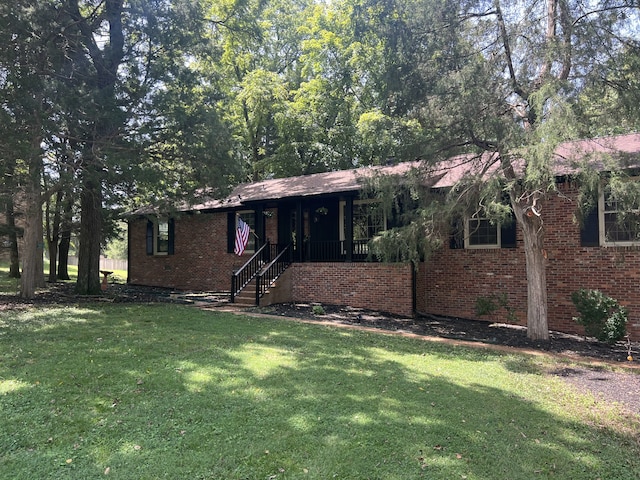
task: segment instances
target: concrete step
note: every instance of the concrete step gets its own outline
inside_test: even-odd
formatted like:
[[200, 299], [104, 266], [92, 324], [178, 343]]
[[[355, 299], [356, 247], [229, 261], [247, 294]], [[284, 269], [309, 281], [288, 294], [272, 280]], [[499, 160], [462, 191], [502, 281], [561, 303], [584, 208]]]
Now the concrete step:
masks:
[[[256, 283], [256, 279], [252, 279], [234, 298], [234, 303], [239, 305], [254, 306], [256, 305], [255, 299]], [[268, 297], [270, 293], [270, 289], [275, 287], [277, 284], [277, 279], [265, 293], [262, 298]]]
[[238, 295], [234, 298], [234, 303], [241, 305], [254, 306], [256, 305], [255, 298], [255, 293], [254, 293], [250, 295], [245, 294], [243, 295], [244, 292], [240, 292], [242, 293]]

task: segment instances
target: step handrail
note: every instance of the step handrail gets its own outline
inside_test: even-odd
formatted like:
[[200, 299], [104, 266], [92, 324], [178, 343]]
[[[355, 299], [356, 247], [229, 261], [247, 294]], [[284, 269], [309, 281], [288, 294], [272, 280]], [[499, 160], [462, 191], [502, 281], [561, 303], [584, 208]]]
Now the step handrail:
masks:
[[285, 271], [292, 262], [292, 244], [290, 243], [267, 265], [256, 275], [256, 305], [259, 305], [260, 299], [273, 284], [278, 277]]
[[258, 249], [245, 264], [232, 274], [231, 283], [230, 303], [234, 303], [236, 295], [259, 273], [261, 267], [260, 260], [262, 257], [265, 250], [269, 253], [270, 242], [268, 241]]

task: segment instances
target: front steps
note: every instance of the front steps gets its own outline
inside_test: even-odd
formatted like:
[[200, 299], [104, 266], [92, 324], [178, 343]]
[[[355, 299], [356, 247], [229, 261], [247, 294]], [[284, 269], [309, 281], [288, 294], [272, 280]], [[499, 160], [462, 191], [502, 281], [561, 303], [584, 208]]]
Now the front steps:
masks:
[[258, 305], [256, 303], [256, 278], [252, 279], [234, 298], [234, 303], [238, 306], [244, 306], [249, 307], [254, 306], [267, 306], [276, 303], [284, 303], [292, 301], [291, 284], [291, 273], [289, 268], [281, 274], [260, 299]]

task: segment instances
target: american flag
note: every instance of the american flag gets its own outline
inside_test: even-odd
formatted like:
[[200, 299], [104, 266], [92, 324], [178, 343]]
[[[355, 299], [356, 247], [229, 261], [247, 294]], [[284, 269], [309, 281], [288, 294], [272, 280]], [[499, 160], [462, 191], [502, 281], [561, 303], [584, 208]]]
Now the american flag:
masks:
[[239, 217], [238, 218], [236, 231], [235, 242], [235, 247], [234, 251], [236, 255], [242, 255], [247, 245], [250, 233], [250, 228], [248, 224]]

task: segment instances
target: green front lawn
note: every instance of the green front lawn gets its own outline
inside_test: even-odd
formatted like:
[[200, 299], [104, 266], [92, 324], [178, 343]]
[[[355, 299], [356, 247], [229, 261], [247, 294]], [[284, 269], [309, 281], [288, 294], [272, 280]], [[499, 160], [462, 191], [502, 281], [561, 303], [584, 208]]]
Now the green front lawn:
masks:
[[592, 398], [576, 394], [558, 380], [541, 373], [549, 360], [439, 345], [386, 335], [199, 310], [185, 306], [161, 305], [144, 306], [112, 304], [0, 313], [0, 471], [6, 479], [85, 479], [92, 478], [141, 479], [498, 479], [567, 478], [576, 479], [640, 479], [640, 450], [636, 437], [640, 424], [614, 407], [594, 410]]
[[[0, 294], [3, 293], [16, 294], [20, 289], [20, 279], [16, 279], [8, 278], [9, 266], [4, 262], [0, 264]], [[125, 283], [127, 280], [127, 270], [115, 270], [109, 277], [109, 283]], [[77, 279], [77, 266], [69, 265], [68, 270], [69, 275], [71, 278], [70, 282], [75, 282]], [[46, 280], [48, 277], [49, 265], [45, 261], [45, 266], [44, 271]], [[102, 282], [102, 276], [100, 278]]]

